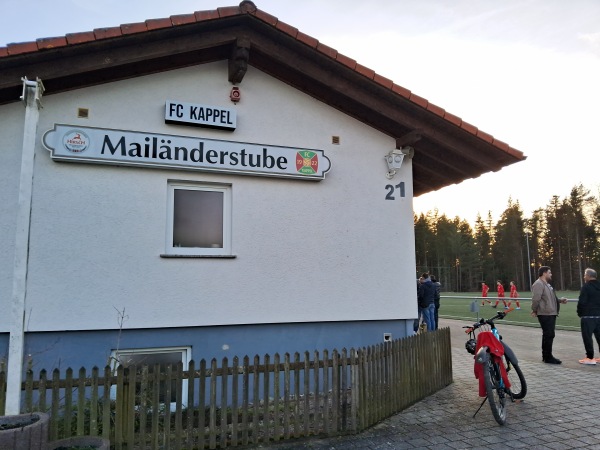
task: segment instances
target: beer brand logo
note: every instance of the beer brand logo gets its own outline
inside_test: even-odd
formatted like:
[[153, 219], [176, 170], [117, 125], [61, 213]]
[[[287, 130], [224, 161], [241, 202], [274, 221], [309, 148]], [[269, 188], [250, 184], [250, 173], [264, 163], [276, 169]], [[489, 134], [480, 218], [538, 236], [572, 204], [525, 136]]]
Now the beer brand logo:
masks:
[[81, 131], [77, 130], [72, 130], [64, 135], [63, 140], [63, 144], [65, 148], [69, 151], [73, 153], [80, 153], [86, 150], [90, 143], [90, 139], [86, 134]]
[[296, 157], [296, 168], [298, 173], [310, 175], [318, 173], [318, 166], [319, 164], [318, 155], [316, 152], [308, 151], [298, 151]]

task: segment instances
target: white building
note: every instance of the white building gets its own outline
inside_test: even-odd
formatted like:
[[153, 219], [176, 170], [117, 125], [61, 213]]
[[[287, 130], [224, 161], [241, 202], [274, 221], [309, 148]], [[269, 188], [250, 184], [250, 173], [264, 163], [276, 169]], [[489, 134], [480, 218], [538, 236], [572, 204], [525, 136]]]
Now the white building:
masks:
[[[0, 358], [24, 354], [38, 368], [104, 366], [116, 350], [165, 353], [160, 358], [195, 360], [270, 353], [357, 347], [381, 342], [387, 332], [394, 339], [411, 334], [416, 311], [415, 270], [412, 197], [525, 159], [523, 154], [343, 55], [244, 1], [237, 6], [0, 47], [0, 262]], [[39, 112], [33, 99], [25, 109], [21, 100], [24, 76], [31, 96], [38, 78], [45, 88]], [[384, 158], [396, 149], [402, 166], [391, 174]]]

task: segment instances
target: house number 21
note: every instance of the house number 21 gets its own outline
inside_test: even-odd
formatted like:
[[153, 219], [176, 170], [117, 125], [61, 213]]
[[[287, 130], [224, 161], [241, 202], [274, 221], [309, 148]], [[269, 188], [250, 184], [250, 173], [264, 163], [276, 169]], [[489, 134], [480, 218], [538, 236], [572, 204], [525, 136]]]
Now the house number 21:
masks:
[[395, 200], [396, 198], [394, 194], [395, 190], [399, 190], [400, 192], [400, 197], [405, 197], [405, 186], [404, 182], [400, 182], [400, 183], [394, 186], [389, 184], [384, 187], [388, 191], [386, 197], [385, 195], [385, 200]]

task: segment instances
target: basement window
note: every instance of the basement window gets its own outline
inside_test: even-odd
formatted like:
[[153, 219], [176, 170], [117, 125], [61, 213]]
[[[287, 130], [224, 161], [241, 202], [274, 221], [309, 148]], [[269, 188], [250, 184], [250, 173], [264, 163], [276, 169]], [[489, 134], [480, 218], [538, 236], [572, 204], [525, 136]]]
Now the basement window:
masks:
[[[141, 349], [126, 349], [112, 350], [111, 355], [111, 367], [116, 375], [116, 370], [119, 365], [127, 368], [131, 366], [135, 366], [138, 380], [141, 380], [142, 372], [144, 366], [148, 366], [148, 374], [154, 374], [157, 368], [161, 374], [166, 373], [167, 368], [170, 364], [174, 373], [179, 362], [182, 362], [184, 371], [188, 370], [191, 357], [191, 346], [184, 347], [147, 348]], [[166, 386], [161, 386], [159, 396], [159, 400], [161, 404], [170, 404], [174, 406], [176, 401], [177, 385], [176, 381], [172, 380], [170, 386], [170, 397], [166, 399]], [[185, 378], [182, 382], [182, 395], [183, 407], [187, 402], [187, 384], [188, 382]], [[111, 397], [116, 399], [116, 386], [111, 387]], [[138, 395], [142, 384], [138, 382], [137, 385]]]

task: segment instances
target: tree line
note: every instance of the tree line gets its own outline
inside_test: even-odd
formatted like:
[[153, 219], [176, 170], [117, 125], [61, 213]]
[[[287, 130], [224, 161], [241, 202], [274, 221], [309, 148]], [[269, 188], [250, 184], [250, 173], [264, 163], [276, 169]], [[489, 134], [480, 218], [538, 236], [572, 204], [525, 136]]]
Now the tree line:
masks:
[[536, 209], [529, 217], [525, 217], [518, 202], [509, 197], [507, 206], [497, 222], [493, 223], [490, 212], [485, 220], [478, 214], [473, 228], [467, 221], [458, 217], [451, 219], [436, 210], [414, 216], [417, 274], [428, 272], [435, 275], [446, 291], [465, 292], [479, 290], [482, 282], [486, 282], [492, 291], [498, 279], [507, 287], [510, 281], [514, 281], [520, 290], [527, 291], [537, 278], [537, 267], [544, 265], [552, 267], [554, 288], [558, 290], [579, 290], [583, 282], [582, 278], [584, 269], [588, 266], [600, 271], [600, 198], [580, 184], [572, 188], [570, 194], [564, 198], [554, 195], [545, 207]]

